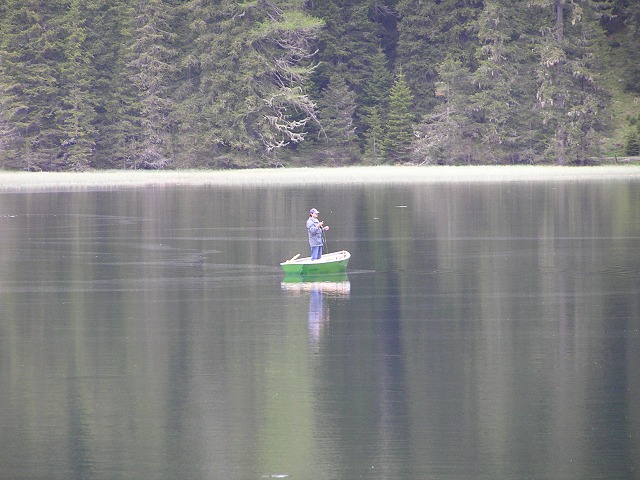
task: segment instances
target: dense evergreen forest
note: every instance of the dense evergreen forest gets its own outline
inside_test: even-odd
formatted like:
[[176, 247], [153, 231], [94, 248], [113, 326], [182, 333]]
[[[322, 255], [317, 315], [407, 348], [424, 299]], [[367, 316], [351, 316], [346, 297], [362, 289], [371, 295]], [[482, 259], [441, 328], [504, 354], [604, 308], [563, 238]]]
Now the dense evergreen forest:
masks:
[[336, 165], [393, 163], [446, 164], [584, 163], [594, 156], [640, 154], [640, 107], [628, 99], [640, 99], [640, 4], [637, 0], [51, 0], [1, 0], [0, 5], [0, 168], [30, 170], [74, 170], [113, 168], [232, 168], [289, 165]]

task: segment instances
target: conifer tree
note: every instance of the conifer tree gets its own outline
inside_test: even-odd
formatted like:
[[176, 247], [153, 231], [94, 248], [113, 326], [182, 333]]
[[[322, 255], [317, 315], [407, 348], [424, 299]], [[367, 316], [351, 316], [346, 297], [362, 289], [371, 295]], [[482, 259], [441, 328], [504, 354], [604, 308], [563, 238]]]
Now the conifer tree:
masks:
[[532, 18], [541, 19], [538, 49], [540, 58], [537, 70], [538, 81], [537, 100], [542, 113], [547, 135], [549, 139], [548, 155], [559, 164], [575, 161], [582, 162], [597, 146], [595, 142], [596, 132], [602, 128], [601, 112], [605, 111], [608, 95], [600, 85], [598, 72], [603, 68], [598, 64], [598, 52], [603, 42], [603, 31], [599, 24], [600, 17], [599, 6], [594, 0], [574, 0], [568, 4], [565, 0], [536, 0], [533, 4]]
[[625, 20], [625, 24], [627, 29], [629, 60], [625, 66], [627, 81], [627, 86], [629, 90], [640, 93], [640, 62], [637, 61], [637, 56], [640, 49], [640, 3], [632, 0], [628, 0], [622, 9]]
[[[263, 66], [260, 79], [254, 91], [265, 108], [255, 126], [263, 147], [268, 151], [303, 141], [307, 133], [305, 129], [308, 122], [316, 119], [315, 104], [305, 91], [315, 65], [311, 63], [313, 55], [312, 43], [324, 22], [305, 13], [303, 0], [283, 0], [280, 5], [272, 5], [272, 9], [258, 26], [251, 31], [252, 43], [252, 51], [256, 56], [250, 56], [249, 65], [254, 66], [257, 59]], [[252, 66], [247, 71], [252, 71]]]
[[84, 169], [88, 167], [95, 148], [96, 98], [94, 87], [96, 72], [92, 64], [92, 53], [88, 48], [88, 20], [95, 10], [95, 2], [74, 0], [55, 2], [12, 2], [7, 7], [1, 39], [3, 52], [1, 69], [4, 80], [3, 99], [6, 123], [11, 125], [10, 140], [6, 142], [5, 163], [18, 168], [55, 170], [64, 169]]
[[60, 81], [63, 88], [59, 115], [57, 120], [62, 130], [60, 139], [62, 149], [61, 156], [64, 163], [59, 167], [64, 169], [83, 170], [89, 166], [90, 159], [95, 149], [95, 129], [93, 125], [96, 116], [93, 83], [95, 79], [94, 70], [86, 48], [86, 36], [85, 17], [81, 9], [81, 3], [88, 4], [79, 0], [71, 0], [70, 7], [64, 17], [62, 48], [65, 59], [60, 65]]
[[33, 0], [7, 0], [0, 41], [1, 84], [5, 121], [11, 128], [5, 127], [5, 141], [8, 145], [4, 165], [24, 169], [47, 169], [52, 158], [56, 157], [59, 151], [60, 143], [59, 131], [57, 127], [60, 87], [58, 72], [58, 62], [63, 57], [60, 44], [60, 5], [40, 2]]
[[[8, 166], [8, 158], [10, 155], [10, 147], [13, 141], [13, 136], [15, 132], [10, 122], [8, 121], [6, 113], [6, 101], [0, 92], [0, 167], [4, 167]], [[0, 74], [0, 86], [2, 83], [2, 78]]]
[[[326, 24], [319, 34], [318, 68], [314, 73], [312, 94], [318, 96], [333, 76], [340, 75], [344, 77], [348, 86], [356, 95], [356, 110], [354, 118], [359, 145], [363, 147], [365, 143], [364, 136], [369, 127], [367, 123], [369, 109], [375, 105], [379, 105], [388, 95], [388, 91], [393, 81], [389, 62], [382, 47], [384, 39], [392, 44], [391, 35], [388, 31], [389, 26], [395, 23], [395, 16], [389, 1], [375, 0], [327, 0], [320, 2], [313, 2], [310, 10], [312, 14], [324, 20]], [[387, 44], [385, 46], [388, 50], [392, 47]]]
[[172, 79], [173, 63], [177, 55], [173, 47], [173, 42], [176, 36], [171, 30], [168, 18], [169, 14], [166, 4], [160, 0], [139, 0], [136, 15], [136, 25], [135, 38], [130, 48], [131, 59], [129, 63], [133, 85], [136, 87], [141, 128], [141, 137], [139, 141], [139, 153], [137, 154], [143, 166], [150, 168], [163, 168], [169, 162], [170, 150], [170, 129], [173, 118], [173, 103], [169, 95], [169, 85]]
[[197, 151], [203, 143], [209, 154], [220, 155], [232, 152], [250, 154], [269, 152], [303, 141], [306, 135], [305, 127], [315, 116], [315, 105], [305, 90], [313, 68], [311, 43], [322, 23], [304, 12], [302, 0], [282, 0], [265, 2], [249, 1], [233, 4], [212, 5], [204, 0], [186, 4], [191, 23], [191, 29], [196, 35], [191, 43], [197, 48], [187, 56], [193, 61], [188, 64], [193, 89], [183, 101], [182, 129], [199, 139]]
[[447, 59], [455, 59], [467, 67], [472, 69], [476, 42], [476, 19], [483, 5], [483, 0], [446, 0], [434, 1], [412, 0], [399, 0], [396, 8], [398, 15], [398, 40], [396, 68], [401, 68], [406, 76], [408, 84], [415, 94], [416, 109], [428, 113], [437, 103], [438, 98], [435, 94], [436, 84], [439, 80], [436, 68]]
[[356, 114], [360, 121], [360, 134], [365, 141], [365, 152], [369, 157], [384, 158], [384, 132], [382, 112], [386, 112], [389, 94], [393, 81], [393, 76], [388, 68], [386, 56], [379, 47], [377, 53], [371, 57], [371, 73], [366, 80]]
[[6, 166], [8, 157], [10, 156], [10, 147], [14, 141], [15, 129], [9, 120], [8, 109], [9, 100], [7, 92], [9, 81], [6, 71], [7, 66], [6, 62], [2, 57], [6, 55], [2, 39], [8, 27], [6, 10], [7, 4], [4, 2], [0, 4], [0, 167]]
[[135, 165], [140, 151], [138, 141], [142, 137], [139, 102], [130, 66], [131, 52], [136, 24], [135, 3], [130, 0], [96, 0], [96, 5], [88, 15], [87, 24], [87, 50], [90, 55], [95, 74], [94, 86], [96, 101], [95, 141], [96, 149], [92, 159], [92, 166], [102, 168], [130, 168]]
[[632, 156], [640, 156], [640, 113], [636, 117], [629, 118], [630, 130], [626, 136], [625, 150], [625, 154]]
[[369, 68], [370, 72], [364, 81], [363, 86], [363, 91], [360, 97], [362, 100], [362, 107], [384, 106], [388, 98], [389, 91], [394, 83], [394, 77], [389, 67], [387, 59], [381, 47], [378, 47], [376, 53], [371, 56], [369, 60], [370, 65]]
[[636, 130], [628, 134], [625, 149], [625, 154], [632, 156], [640, 156], [640, 135]]
[[375, 163], [379, 163], [386, 157], [385, 138], [385, 130], [383, 121], [379, 106], [374, 106], [367, 109], [366, 119], [367, 129], [364, 135], [366, 141], [365, 146], [365, 157], [371, 160]]
[[459, 161], [471, 162], [473, 160], [472, 145], [474, 134], [474, 123], [471, 118], [473, 108], [469, 101], [475, 90], [472, 73], [460, 61], [449, 59], [438, 65], [438, 76], [440, 80], [437, 85], [436, 93], [441, 100], [441, 104], [436, 107], [433, 112], [425, 116], [418, 129], [418, 139], [415, 143], [415, 154], [422, 163], [453, 163]]
[[469, 116], [479, 140], [492, 158], [484, 159], [494, 161], [510, 155], [514, 162], [531, 161], [536, 155], [526, 126], [536, 120], [532, 117], [535, 104], [533, 96], [529, 92], [534, 91], [536, 87], [532, 70], [532, 60], [530, 50], [527, 46], [531, 33], [523, 6], [508, 0], [486, 0], [484, 7], [478, 17], [478, 43], [475, 63], [477, 67], [472, 74], [474, 87], [469, 98], [471, 106]]
[[350, 90], [344, 78], [340, 75], [334, 75], [328, 85], [322, 93], [319, 103], [319, 118], [325, 145], [334, 157], [346, 154], [352, 159], [356, 151], [354, 116], [356, 96], [354, 92]]
[[385, 144], [386, 148], [387, 158], [393, 161], [407, 160], [414, 138], [414, 116], [411, 109], [414, 101], [412, 94], [406, 82], [404, 74], [399, 73], [390, 91], [389, 98]]
[[324, 0], [320, 2], [312, 2], [310, 13], [324, 20], [325, 26], [318, 36], [319, 53], [318, 58], [320, 64], [314, 75], [314, 82], [317, 86], [318, 91], [323, 89], [333, 75], [338, 74], [344, 76], [348, 84], [357, 94], [359, 98], [363, 95], [364, 86], [372, 71], [372, 59], [380, 51], [381, 47], [379, 32], [384, 28], [380, 24], [372, 19], [385, 17], [379, 10], [386, 11], [381, 0]]

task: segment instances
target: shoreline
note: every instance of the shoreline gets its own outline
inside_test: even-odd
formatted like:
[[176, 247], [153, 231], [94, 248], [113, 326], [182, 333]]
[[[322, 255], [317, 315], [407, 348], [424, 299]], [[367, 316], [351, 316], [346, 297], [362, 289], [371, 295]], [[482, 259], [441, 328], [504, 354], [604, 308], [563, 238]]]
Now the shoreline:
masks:
[[640, 166], [628, 165], [586, 166], [582, 167], [572, 166], [384, 166], [322, 167], [227, 170], [115, 170], [80, 172], [20, 172], [0, 171], [0, 191], [97, 188], [104, 189], [123, 187], [204, 186], [268, 186], [272, 185], [293, 186], [316, 186], [323, 183], [333, 185], [388, 184], [423, 184], [462, 181], [468, 182], [537, 181], [570, 181], [616, 179], [640, 179]]

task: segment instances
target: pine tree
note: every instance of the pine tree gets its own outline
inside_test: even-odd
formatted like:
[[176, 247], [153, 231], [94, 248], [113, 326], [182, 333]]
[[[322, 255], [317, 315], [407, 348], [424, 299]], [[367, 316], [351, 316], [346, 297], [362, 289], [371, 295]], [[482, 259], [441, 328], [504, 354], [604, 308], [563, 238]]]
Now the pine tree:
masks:
[[374, 106], [367, 109], [366, 121], [367, 129], [364, 135], [366, 141], [365, 146], [365, 157], [372, 160], [375, 163], [379, 163], [386, 157], [385, 138], [385, 130], [383, 120], [378, 107]]
[[10, 125], [9, 134], [5, 133], [5, 140], [8, 150], [4, 165], [24, 169], [48, 169], [51, 160], [59, 154], [60, 140], [57, 124], [59, 109], [60, 87], [57, 64], [63, 57], [60, 44], [60, 27], [59, 22], [61, 5], [40, 2], [33, 0], [7, 0], [2, 33], [0, 38], [2, 93], [5, 122]]
[[400, 73], [397, 76], [393, 86], [390, 91], [385, 144], [387, 152], [387, 158], [393, 161], [407, 160], [414, 138], [414, 121], [413, 114], [411, 109], [414, 101], [410, 90], [405, 79], [404, 74]]
[[371, 75], [366, 79], [356, 114], [359, 120], [360, 128], [359, 133], [364, 140], [365, 154], [379, 158], [384, 157], [384, 133], [382, 112], [386, 112], [389, 94], [393, 81], [393, 76], [388, 68], [386, 56], [380, 47], [376, 54], [371, 57]]
[[[392, 35], [388, 29], [395, 24], [395, 15], [390, 5], [394, 2], [377, 0], [328, 0], [320, 2], [312, 2], [310, 13], [326, 21], [326, 25], [319, 34], [318, 66], [313, 76], [313, 87], [309, 92], [316, 96], [326, 87], [332, 77], [339, 75], [344, 77], [348, 86], [356, 95], [356, 110], [354, 118], [359, 145], [363, 147], [365, 143], [364, 136], [369, 127], [367, 123], [368, 109], [381, 103], [388, 95], [388, 91], [393, 81], [388, 60], [382, 47], [385, 39], [393, 43]], [[389, 50], [391, 45], [383, 45]]]
[[303, 0], [287, 0], [277, 7], [251, 32], [253, 52], [257, 55], [250, 59], [247, 73], [252, 72], [257, 64], [256, 60], [267, 68], [254, 90], [262, 104], [266, 106], [255, 126], [263, 147], [268, 151], [303, 141], [306, 136], [305, 128], [307, 123], [316, 118], [315, 105], [304, 90], [315, 67], [311, 62], [313, 52], [311, 44], [324, 22], [305, 13]]
[[627, 64], [623, 66], [625, 73], [627, 88], [632, 91], [640, 93], [640, 62], [637, 61], [637, 56], [640, 49], [640, 3], [632, 0], [623, 0], [616, 2], [621, 4], [617, 13], [623, 18], [627, 32], [627, 45], [626, 49], [628, 52], [627, 56], [628, 60]]
[[469, 100], [475, 91], [474, 80], [471, 72], [459, 61], [450, 59], [441, 63], [438, 67], [438, 76], [440, 80], [436, 87], [436, 92], [442, 103], [436, 107], [432, 113], [426, 116], [418, 128], [415, 155], [424, 163], [453, 163], [459, 161], [470, 163], [473, 159], [473, 140], [475, 136], [474, 128], [475, 124], [472, 120], [473, 108]]
[[187, 55], [191, 91], [184, 90], [180, 128], [188, 134], [183, 139], [194, 138], [191, 148], [202, 155], [202, 145], [208, 153], [221, 156], [232, 152], [250, 154], [271, 152], [303, 141], [306, 135], [305, 127], [315, 116], [315, 105], [306, 92], [307, 83], [313, 69], [311, 44], [322, 22], [304, 13], [302, 0], [285, 0], [278, 2], [258, 2], [250, 1], [234, 4], [212, 5], [201, 0], [185, 4], [195, 36], [191, 42], [195, 49]]
[[402, 68], [412, 92], [416, 93], [416, 108], [426, 113], [436, 106], [438, 98], [435, 94], [438, 79], [437, 67], [447, 59], [454, 59], [469, 68], [473, 68], [474, 55], [477, 42], [476, 32], [477, 28], [476, 19], [484, 3], [482, 0], [445, 0], [435, 1], [413, 0], [399, 0], [396, 8], [399, 17], [398, 26], [398, 42], [396, 68]]
[[354, 92], [350, 90], [344, 78], [336, 74], [322, 93], [319, 103], [319, 119], [325, 144], [334, 158], [345, 154], [352, 159], [356, 151], [354, 116], [356, 96]]
[[528, 39], [533, 32], [529, 31], [526, 15], [528, 9], [520, 4], [505, 0], [487, 0], [478, 18], [478, 44], [475, 64], [477, 68], [472, 72], [474, 91], [470, 97], [471, 109], [469, 113], [480, 144], [484, 144], [491, 161], [500, 160], [511, 155], [513, 161], [522, 162], [531, 162], [536, 155], [534, 146], [528, 132], [528, 125], [537, 121], [532, 115], [535, 104], [534, 97], [528, 93], [534, 91], [536, 86], [532, 73], [532, 62]]
[[10, 148], [14, 141], [15, 129], [9, 120], [8, 109], [9, 99], [7, 93], [9, 83], [9, 79], [6, 72], [7, 67], [6, 60], [2, 60], [6, 55], [2, 39], [9, 26], [7, 22], [8, 15], [6, 11], [7, 6], [5, 2], [0, 3], [0, 168], [9, 164], [8, 159], [11, 155]]
[[632, 156], [640, 156], [640, 134], [635, 131], [628, 135], [625, 148], [625, 154]]
[[95, 89], [96, 70], [93, 66], [93, 53], [89, 48], [89, 20], [100, 6], [94, 0], [57, 2], [12, 2], [7, 5], [7, 17], [3, 20], [2, 51], [3, 100], [6, 124], [11, 125], [9, 139], [6, 143], [5, 165], [17, 168], [54, 170], [67, 169], [84, 169], [89, 166], [96, 147], [97, 97]]
[[310, 13], [325, 21], [325, 26], [318, 36], [319, 51], [318, 58], [320, 64], [314, 75], [314, 82], [320, 92], [328, 83], [330, 78], [337, 74], [344, 76], [349, 86], [360, 98], [364, 93], [365, 84], [372, 73], [372, 61], [381, 49], [380, 36], [384, 30], [383, 23], [387, 17], [393, 17], [391, 9], [384, 6], [385, 2], [378, 0], [325, 0], [321, 2], [312, 2]]
[[129, 63], [132, 81], [137, 90], [140, 120], [142, 129], [139, 147], [140, 151], [138, 155], [142, 166], [149, 168], [163, 168], [169, 162], [170, 150], [170, 130], [173, 119], [173, 103], [169, 95], [169, 85], [172, 79], [173, 63], [177, 55], [172, 44], [176, 36], [170, 29], [166, 4], [160, 0], [139, 0], [137, 10], [135, 39], [130, 48], [131, 59]]
[[596, 147], [596, 132], [602, 129], [602, 113], [606, 108], [608, 95], [600, 84], [598, 73], [602, 68], [597, 59], [604, 39], [602, 28], [599, 23], [600, 17], [599, 5], [592, 0], [575, 0], [568, 4], [563, 0], [537, 0], [531, 17], [542, 19], [541, 34], [538, 50], [540, 58], [537, 70], [538, 81], [537, 100], [542, 113], [547, 135], [550, 140], [548, 153], [559, 165], [574, 161], [583, 162], [587, 155], [593, 153]]
[[87, 17], [87, 51], [91, 58], [95, 74], [94, 86], [96, 101], [95, 141], [96, 149], [91, 162], [92, 166], [98, 168], [131, 168], [138, 158], [140, 150], [138, 144], [142, 136], [140, 106], [130, 66], [131, 52], [130, 47], [134, 41], [136, 13], [133, 7], [134, 3], [129, 0], [96, 0], [96, 5]]
[[94, 70], [86, 50], [86, 28], [84, 24], [86, 18], [81, 10], [81, 0], [71, 0], [70, 7], [64, 18], [62, 49], [65, 59], [60, 65], [60, 80], [63, 87], [60, 110], [57, 121], [62, 129], [61, 136], [61, 158], [64, 163], [59, 167], [64, 169], [83, 170], [89, 166], [90, 159], [95, 149], [95, 129], [93, 124], [96, 117], [94, 92], [92, 83], [95, 79]]

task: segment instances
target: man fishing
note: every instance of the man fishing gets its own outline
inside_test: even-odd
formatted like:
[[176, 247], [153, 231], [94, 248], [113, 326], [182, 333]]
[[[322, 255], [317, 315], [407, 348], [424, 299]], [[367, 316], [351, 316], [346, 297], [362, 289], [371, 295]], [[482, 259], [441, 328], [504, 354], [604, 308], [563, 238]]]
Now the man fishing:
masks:
[[310, 248], [311, 250], [311, 260], [316, 260], [321, 258], [324, 243], [323, 238], [323, 232], [329, 230], [329, 226], [324, 226], [322, 222], [317, 219], [320, 212], [313, 207], [310, 211], [309, 218], [307, 219], [306, 226], [308, 231]]

